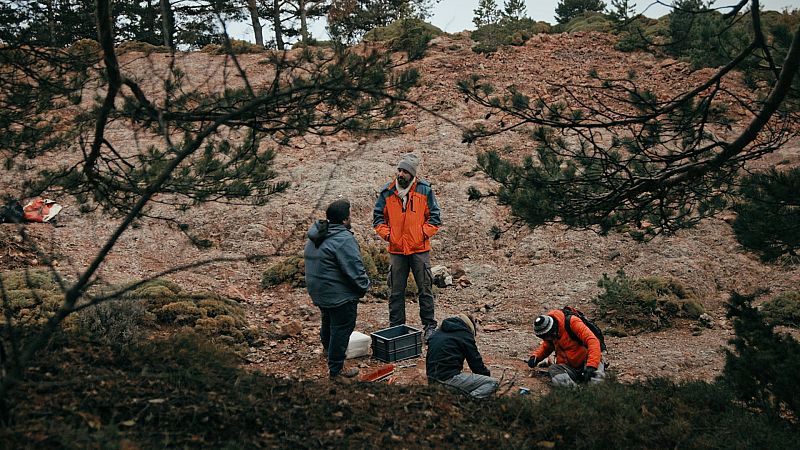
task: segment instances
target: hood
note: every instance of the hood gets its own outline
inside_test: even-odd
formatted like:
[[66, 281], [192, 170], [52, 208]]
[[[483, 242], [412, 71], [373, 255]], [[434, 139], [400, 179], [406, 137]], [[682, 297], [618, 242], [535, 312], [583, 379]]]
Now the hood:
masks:
[[451, 317], [444, 320], [441, 325], [440, 328], [441, 331], [450, 332], [461, 331], [461, 330], [465, 331], [471, 335], [473, 334], [467, 324], [461, 319], [457, 317]]
[[347, 231], [347, 228], [342, 224], [331, 224], [326, 220], [317, 220], [309, 229], [306, 236], [314, 243], [317, 248], [329, 237], [339, 233], [343, 231]]

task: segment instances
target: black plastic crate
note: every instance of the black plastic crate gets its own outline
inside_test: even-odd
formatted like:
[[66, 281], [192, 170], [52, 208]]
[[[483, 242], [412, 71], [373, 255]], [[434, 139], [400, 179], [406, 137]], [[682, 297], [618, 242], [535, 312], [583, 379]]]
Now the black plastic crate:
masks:
[[386, 362], [393, 362], [420, 356], [422, 352], [422, 332], [415, 328], [404, 325], [397, 326], [388, 328], [372, 333], [372, 356], [377, 359]]

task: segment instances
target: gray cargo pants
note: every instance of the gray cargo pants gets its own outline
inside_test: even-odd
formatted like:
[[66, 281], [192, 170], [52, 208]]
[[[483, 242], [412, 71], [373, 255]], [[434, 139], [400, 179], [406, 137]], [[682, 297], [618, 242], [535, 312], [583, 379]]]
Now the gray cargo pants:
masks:
[[431, 272], [430, 251], [408, 255], [390, 254], [390, 264], [388, 280], [389, 294], [389, 316], [390, 326], [406, 324], [405, 303], [405, 295], [409, 272], [413, 274], [419, 296], [420, 317], [423, 327], [433, 326], [437, 325], [434, 315], [434, 298], [432, 290], [433, 277]]

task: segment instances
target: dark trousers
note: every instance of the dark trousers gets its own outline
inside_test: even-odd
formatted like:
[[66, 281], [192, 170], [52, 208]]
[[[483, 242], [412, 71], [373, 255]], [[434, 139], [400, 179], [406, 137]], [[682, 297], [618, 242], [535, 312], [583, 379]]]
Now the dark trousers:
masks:
[[330, 376], [336, 376], [342, 371], [350, 336], [354, 329], [357, 315], [358, 300], [352, 300], [332, 308], [320, 308], [322, 319], [321, 318], [320, 336], [323, 347], [328, 354], [328, 364]]
[[420, 318], [424, 327], [431, 326], [435, 327], [437, 323], [434, 316], [434, 298], [432, 290], [433, 279], [431, 271], [430, 252], [425, 252], [407, 255], [390, 254], [390, 266], [388, 282], [390, 292], [389, 301], [389, 316], [390, 326], [406, 324], [405, 303], [405, 294], [409, 272], [413, 274], [419, 295]]

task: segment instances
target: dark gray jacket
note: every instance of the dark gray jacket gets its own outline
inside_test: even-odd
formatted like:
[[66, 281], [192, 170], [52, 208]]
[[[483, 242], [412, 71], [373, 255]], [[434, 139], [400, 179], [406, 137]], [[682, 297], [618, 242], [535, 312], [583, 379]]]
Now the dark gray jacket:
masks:
[[307, 234], [309, 239], [306, 244], [304, 252], [305, 266], [305, 280], [308, 291], [314, 304], [320, 307], [327, 308], [335, 307], [349, 301], [356, 300], [364, 296], [370, 284], [360, 253], [358, 245], [352, 233], [343, 224], [330, 224], [326, 221], [320, 220], [312, 225]]
[[484, 363], [478, 350], [474, 336], [466, 324], [459, 317], [451, 317], [444, 320], [438, 330], [432, 334], [428, 342], [428, 350], [426, 360], [426, 369], [428, 381], [438, 381], [443, 382], [462, 372], [465, 358], [472, 373], [489, 376], [490, 372]]

